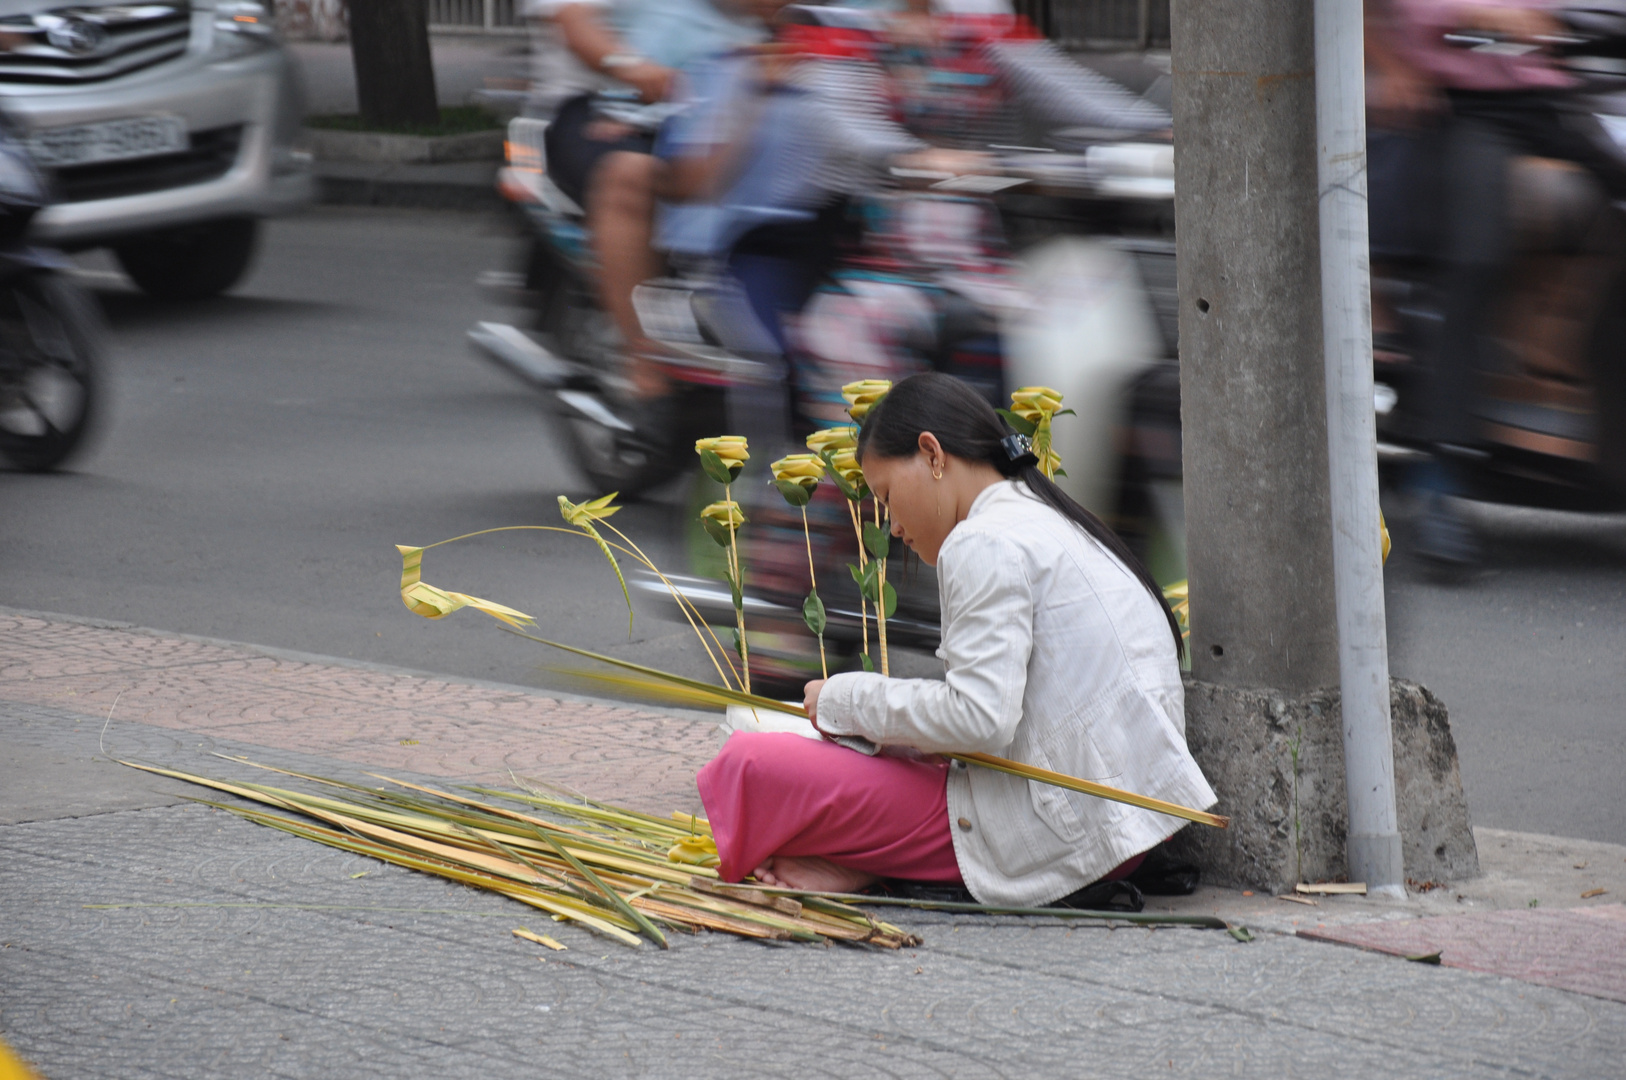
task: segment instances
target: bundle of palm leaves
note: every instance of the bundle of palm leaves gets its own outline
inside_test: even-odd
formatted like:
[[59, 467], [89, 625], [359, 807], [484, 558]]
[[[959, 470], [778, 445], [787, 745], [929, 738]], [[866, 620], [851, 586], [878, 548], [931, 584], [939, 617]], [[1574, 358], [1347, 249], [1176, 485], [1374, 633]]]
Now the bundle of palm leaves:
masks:
[[257, 823], [340, 849], [495, 892], [635, 948], [648, 939], [666, 948], [665, 930], [691, 932], [707, 929], [758, 939], [865, 943], [893, 949], [920, 943], [918, 938], [837, 900], [805, 895], [799, 898], [720, 882], [709, 823], [680, 812], [665, 819], [585, 799], [468, 786], [452, 793], [374, 774], [385, 786], [371, 787], [234, 760], [324, 786], [329, 793], [320, 794], [257, 783], [233, 782], [127, 761], [122, 764], [222, 791], [287, 814], [204, 799], [197, 800]]

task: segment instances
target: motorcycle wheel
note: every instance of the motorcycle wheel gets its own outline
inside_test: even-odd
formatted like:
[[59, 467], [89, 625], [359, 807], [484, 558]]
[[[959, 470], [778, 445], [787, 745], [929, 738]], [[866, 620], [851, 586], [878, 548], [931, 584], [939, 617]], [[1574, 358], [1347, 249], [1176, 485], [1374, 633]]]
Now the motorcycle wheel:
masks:
[[620, 334], [585, 286], [572, 284], [562, 274], [540, 303], [537, 328], [550, 335], [556, 352], [580, 366], [584, 373], [566, 392], [591, 395], [606, 411], [632, 427], [631, 432], [593, 419], [560, 399], [557, 414], [571, 456], [594, 490], [600, 493], [619, 492], [623, 498], [633, 498], [665, 483], [691, 462], [693, 439], [722, 432], [726, 415], [721, 389], [679, 385], [669, 397], [654, 403], [636, 403], [630, 396], [631, 384], [622, 371], [625, 363]]
[[36, 273], [0, 285], [0, 456], [23, 471], [42, 472], [59, 467], [83, 446], [98, 414], [102, 330], [100, 315], [92, 301], [73, 282], [53, 273]]
[[722, 390], [708, 387], [684, 387], [651, 408], [619, 408], [601, 397], [600, 402], [616, 416], [625, 418], [635, 429], [629, 432], [591, 419], [562, 400], [559, 404], [559, 414], [573, 460], [598, 493], [619, 492], [623, 498], [633, 498], [668, 481], [693, 462], [692, 444], [695, 439], [724, 431], [726, 412]]

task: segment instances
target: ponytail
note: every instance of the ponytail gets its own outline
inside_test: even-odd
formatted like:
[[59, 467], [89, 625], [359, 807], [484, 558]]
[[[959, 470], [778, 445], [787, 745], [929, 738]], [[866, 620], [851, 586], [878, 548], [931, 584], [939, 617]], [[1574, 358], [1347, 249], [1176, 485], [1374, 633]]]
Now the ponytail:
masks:
[[869, 411], [859, 432], [856, 452], [861, 462], [868, 452], [889, 459], [912, 457], [918, 450], [919, 435], [930, 431], [949, 455], [995, 468], [1002, 476], [1024, 482], [1033, 495], [1084, 531], [1139, 580], [1166, 616], [1179, 658], [1185, 657], [1185, 645], [1177, 621], [1154, 578], [1116, 533], [1086, 508], [1075, 501], [1041, 471], [1026, 437], [1014, 434], [1005, 420], [968, 385], [948, 375], [928, 372], [902, 379]]

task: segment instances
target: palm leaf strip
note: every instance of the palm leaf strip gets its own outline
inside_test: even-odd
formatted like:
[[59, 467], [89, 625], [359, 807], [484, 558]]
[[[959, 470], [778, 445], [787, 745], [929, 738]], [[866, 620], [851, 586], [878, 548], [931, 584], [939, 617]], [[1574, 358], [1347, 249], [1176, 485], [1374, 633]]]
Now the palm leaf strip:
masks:
[[[260, 767], [341, 789], [356, 802], [256, 784], [224, 782], [179, 771], [129, 762], [130, 766], [206, 786], [250, 801], [316, 818], [322, 825], [288, 818], [272, 812], [204, 799], [195, 800], [304, 839], [492, 891], [628, 944], [639, 944], [636, 929], [664, 941], [651, 919], [685, 931], [710, 929], [763, 939], [813, 941], [830, 938], [898, 948], [918, 939], [860, 916], [833, 917], [806, 910], [794, 918], [721, 895], [698, 893], [684, 884], [692, 878], [705, 884], [714, 871], [615, 855], [615, 843], [594, 844], [607, 850], [586, 850], [566, 826], [391, 778], [378, 778], [447, 801], [445, 806], [407, 795], [265, 766]], [[583, 808], [552, 799], [563, 813], [590, 811], [638, 825], [658, 827], [663, 841], [692, 835], [702, 820], [682, 814], [683, 823], [617, 810], [607, 804]], [[531, 830], [530, 835], [512, 835], [510, 829]], [[630, 830], [624, 834], [633, 843], [642, 842]]]
[[[978, 752], [954, 752], [944, 756], [1047, 784], [1218, 828], [1228, 828], [1229, 818], [1003, 758]], [[763, 696], [712, 686], [696, 680], [545, 639], [506, 627], [508, 632], [535, 642], [635, 672], [652, 679], [661, 680], [690, 689], [708, 692], [714, 702], [746, 705], [807, 718], [806, 708]]]

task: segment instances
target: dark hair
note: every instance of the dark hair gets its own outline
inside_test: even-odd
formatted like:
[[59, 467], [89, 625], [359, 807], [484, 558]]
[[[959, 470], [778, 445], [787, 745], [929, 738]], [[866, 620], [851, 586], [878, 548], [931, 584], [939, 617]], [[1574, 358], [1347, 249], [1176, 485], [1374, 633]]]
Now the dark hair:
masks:
[[1034, 495], [1083, 530], [1128, 569], [1151, 594], [1168, 621], [1178, 656], [1184, 658], [1185, 648], [1178, 624], [1160, 589], [1144, 565], [1106, 524], [1060, 489], [1037, 468], [1034, 456], [1007, 442], [1014, 433], [1001, 415], [965, 383], [951, 376], [931, 372], [914, 375], [897, 383], [867, 414], [857, 439], [857, 455], [860, 460], [870, 451], [886, 459], [911, 458], [918, 450], [918, 439], [924, 431], [934, 435], [946, 453], [963, 460], [989, 465], [1005, 477], [1023, 480]]

